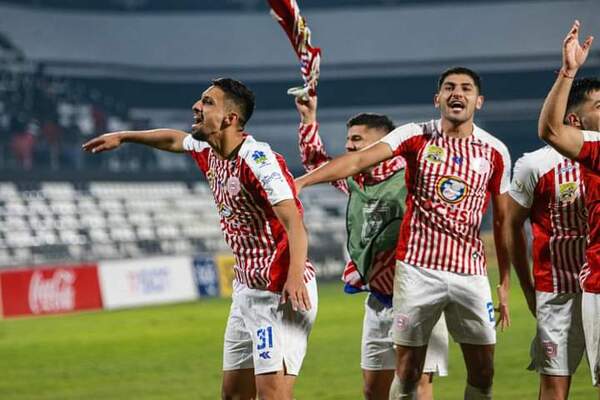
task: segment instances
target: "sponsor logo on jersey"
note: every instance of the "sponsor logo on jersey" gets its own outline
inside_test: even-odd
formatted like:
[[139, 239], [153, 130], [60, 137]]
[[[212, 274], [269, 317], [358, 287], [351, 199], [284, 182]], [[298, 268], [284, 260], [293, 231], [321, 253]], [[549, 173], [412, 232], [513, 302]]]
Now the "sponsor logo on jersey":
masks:
[[565, 166], [560, 169], [560, 173], [566, 173], [571, 171], [576, 168], [576, 166], [571, 164], [572, 165], [569, 165]]
[[439, 179], [436, 185], [437, 188], [437, 192], [441, 199], [448, 203], [455, 204], [461, 202], [467, 196], [468, 192], [468, 187], [466, 183], [461, 179], [457, 177], [453, 176], [444, 176]]
[[221, 216], [226, 219], [232, 218], [233, 216], [233, 212], [231, 208], [225, 204], [224, 203], [220, 203], [218, 207], [218, 211]]
[[471, 169], [477, 173], [482, 175], [488, 173], [490, 170], [490, 163], [487, 159], [480, 157], [475, 157], [471, 162]]
[[264, 152], [257, 150], [252, 154], [252, 158], [253, 160], [256, 164], [261, 166], [266, 164], [268, 161], [268, 160]]
[[576, 200], [579, 194], [577, 182], [567, 182], [559, 185], [559, 202], [571, 203]]
[[272, 172], [271, 174], [261, 177], [260, 181], [263, 186], [267, 185], [273, 181], [279, 181], [279, 182], [283, 181], [283, 178], [280, 172]]
[[428, 145], [425, 151], [424, 159], [429, 162], [436, 164], [442, 163], [442, 162], [446, 161], [446, 152], [444, 148], [438, 146], [432, 145]]

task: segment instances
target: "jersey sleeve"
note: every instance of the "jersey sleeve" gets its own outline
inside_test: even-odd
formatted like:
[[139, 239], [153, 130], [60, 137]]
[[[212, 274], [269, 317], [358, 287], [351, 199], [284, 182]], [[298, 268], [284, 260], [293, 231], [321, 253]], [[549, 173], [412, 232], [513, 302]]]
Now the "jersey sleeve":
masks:
[[268, 202], [273, 205], [285, 200], [294, 199], [294, 192], [291, 186], [293, 179], [281, 157], [280, 161], [268, 145], [263, 143], [253, 148], [250, 153], [250, 157], [246, 160], [250, 169], [261, 187], [266, 194]]
[[194, 160], [202, 172], [206, 173], [208, 169], [208, 153], [210, 149], [208, 143], [199, 141], [193, 138], [192, 135], [187, 135], [183, 141], [183, 147], [184, 151], [188, 153]]
[[406, 158], [407, 153], [418, 150], [416, 145], [421, 141], [414, 140], [423, 136], [423, 128], [415, 123], [409, 123], [396, 128], [380, 140], [381, 143], [385, 143], [389, 145], [395, 156], [402, 156]]
[[511, 184], [510, 180], [511, 162], [510, 155], [507, 148], [502, 143], [498, 147], [494, 147], [495, 153], [492, 162], [493, 171], [491, 177], [488, 187], [492, 194], [503, 194], [509, 191]]
[[591, 171], [600, 172], [600, 132], [590, 131], [582, 131], [584, 142], [581, 150], [575, 160], [581, 163], [585, 167], [591, 170]]
[[[311, 171], [326, 163], [332, 159], [327, 153], [319, 133], [319, 126], [318, 122], [313, 124], [300, 124], [298, 130], [299, 148], [303, 165], [306, 171]], [[347, 194], [349, 192], [346, 180], [340, 180], [330, 183], [339, 190]]]
[[526, 154], [516, 162], [514, 167], [513, 178], [510, 188], [509, 194], [517, 203], [526, 208], [531, 208], [533, 203], [535, 189], [539, 178], [538, 176], [537, 169]]

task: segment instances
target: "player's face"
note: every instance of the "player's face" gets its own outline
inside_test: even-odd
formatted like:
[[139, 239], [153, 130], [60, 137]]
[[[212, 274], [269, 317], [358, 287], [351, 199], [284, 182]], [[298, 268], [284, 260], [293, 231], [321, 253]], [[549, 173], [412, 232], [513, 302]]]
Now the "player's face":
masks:
[[376, 142], [385, 136], [385, 132], [380, 129], [374, 128], [370, 128], [365, 125], [356, 125], [352, 126], [348, 129], [345, 147], [348, 152], [361, 150], [366, 147]]
[[452, 74], [447, 76], [443, 82], [439, 91], [434, 98], [434, 105], [441, 110], [441, 117], [453, 123], [458, 124], [472, 120], [475, 110], [481, 109], [483, 102], [483, 97], [479, 93], [474, 81], [469, 75], [463, 74]]
[[600, 131], [600, 90], [596, 90], [586, 95], [586, 100], [581, 106], [577, 113], [579, 115], [581, 128], [585, 130], [596, 131]]
[[212, 134], [222, 131], [224, 122], [227, 117], [227, 111], [225, 95], [221, 89], [212, 85], [204, 92], [199, 100], [193, 105], [194, 123], [191, 127], [191, 133], [195, 140], [206, 141]]

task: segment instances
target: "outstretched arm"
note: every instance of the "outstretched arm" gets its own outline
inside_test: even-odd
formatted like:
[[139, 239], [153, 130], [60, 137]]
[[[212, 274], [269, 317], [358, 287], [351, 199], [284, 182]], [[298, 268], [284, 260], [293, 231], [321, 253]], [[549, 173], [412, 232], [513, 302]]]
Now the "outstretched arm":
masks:
[[290, 261], [288, 273], [286, 281], [282, 290], [282, 302], [286, 302], [290, 299], [293, 310], [309, 310], [311, 307], [310, 301], [306, 287], [304, 283], [304, 271], [307, 258], [308, 241], [306, 231], [299, 211], [293, 198], [279, 202], [272, 207], [277, 217], [281, 222], [288, 236], [288, 243], [290, 251]]
[[504, 225], [507, 217], [508, 200], [509, 196], [507, 192], [503, 194], [493, 195], [492, 199], [493, 207], [493, 233], [499, 270], [500, 282], [497, 287], [498, 301], [499, 303], [497, 309], [500, 315], [497, 324], [503, 330], [511, 325], [509, 309], [510, 273], [510, 259], [506, 241], [503, 232]]
[[508, 203], [508, 210], [507, 217], [505, 221], [504, 233], [509, 254], [530, 311], [535, 318], [536, 314], [536, 303], [535, 290], [530, 270], [528, 258], [527, 243], [524, 230], [524, 224], [530, 213], [530, 209], [524, 207], [510, 197]]
[[296, 179], [296, 186], [298, 190], [304, 187], [325, 182], [331, 182], [355, 175], [364, 169], [375, 165], [394, 156], [391, 147], [386, 143], [378, 142], [360, 151], [348, 153], [336, 158], [320, 167]]
[[182, 131], [170, 129], [154, 129], [156, 130], [136, 131], [122, 131], [104, 134], [85, 143], [82, 147], [84, 151], [95, 153], [112, 150], [118, 148], [122, 143], [129, 142], [142, 144], [166, 151], [179, 153], [184, 152], [183, 143], [184, 139], [188, 134]]
[[576, 20], [563, 42], [562, 53], [562, 67], [554, 84], [545, 101], [539, 118], [538, 129], [539, 137], [566, 157], [573, 159], [579, 154], [583, 145], [583, 137], [580, 129], [565, 124], [564, 121], [569, 93], [572, 86], [574, 77], [587, 58], [594, 37], [589, 36], [583, 44], [579, 43], [580, 22]]

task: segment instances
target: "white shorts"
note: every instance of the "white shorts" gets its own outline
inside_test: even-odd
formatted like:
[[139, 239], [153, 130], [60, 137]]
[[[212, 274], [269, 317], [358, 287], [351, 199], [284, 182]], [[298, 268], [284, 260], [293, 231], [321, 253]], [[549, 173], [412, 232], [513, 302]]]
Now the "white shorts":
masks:
[[588, 293], [584, 292], [582, 296], [582, 315], [586, 346], [587, 356], [592, 376], [592, 384], [595, 386], [600, 386], [600, 294], [594, 293]]
[[[393, 313], [391, 308], [387, 308], [373, 296], [369, 295], [365, 301], [365, 313], [364, 317], [361, 347], [361, 368], [365, 370], [394, 370], [396, 366], [396, 355], [393, 347], [392, 334]], [[429, 342], [423, 372], [436, 374], [442, 376], [448, 376], [448, 334], [444, 318], [442, 316], [434, 328]]]
[[581, 293], [572, 293], [558, 294], [546, 292], [536, 291], [536, 308], [537, 332], [531, 346], [531, 363], [528, 368], [542, 374], [556, 376], [569, 376], [574, 374], [583, 356], [585, 349], [585, 344], [581, 314]]
[[307, 312], [293, 311], [290, 302], [280, 304], [280, 294], [264, 290], [252, 289], [243, 284], [234, 282], [233, 299], [224, 338], [223, 371], [254, 368], [256, 375], [283, 370], [285, 365], [286, 373], [290, 375], [298, 375], [306, 352], [308, 338], [316, 317], [318, 301], [316, 279], [312, 280], [306, 284], [312, 308]]
[[393, 303], [394, 312], [393, 339], [396, 344], [419, 347], [428, 343], [434, 326], [444, 312], [448, 331], [456, 342], [468, 344], [483, 345], [495, 344], [496, 340], [494, 310], [489, 283], [487, 276], [462, 274], [419, 267], [402, 262], [397, 262], [395, 273]]

